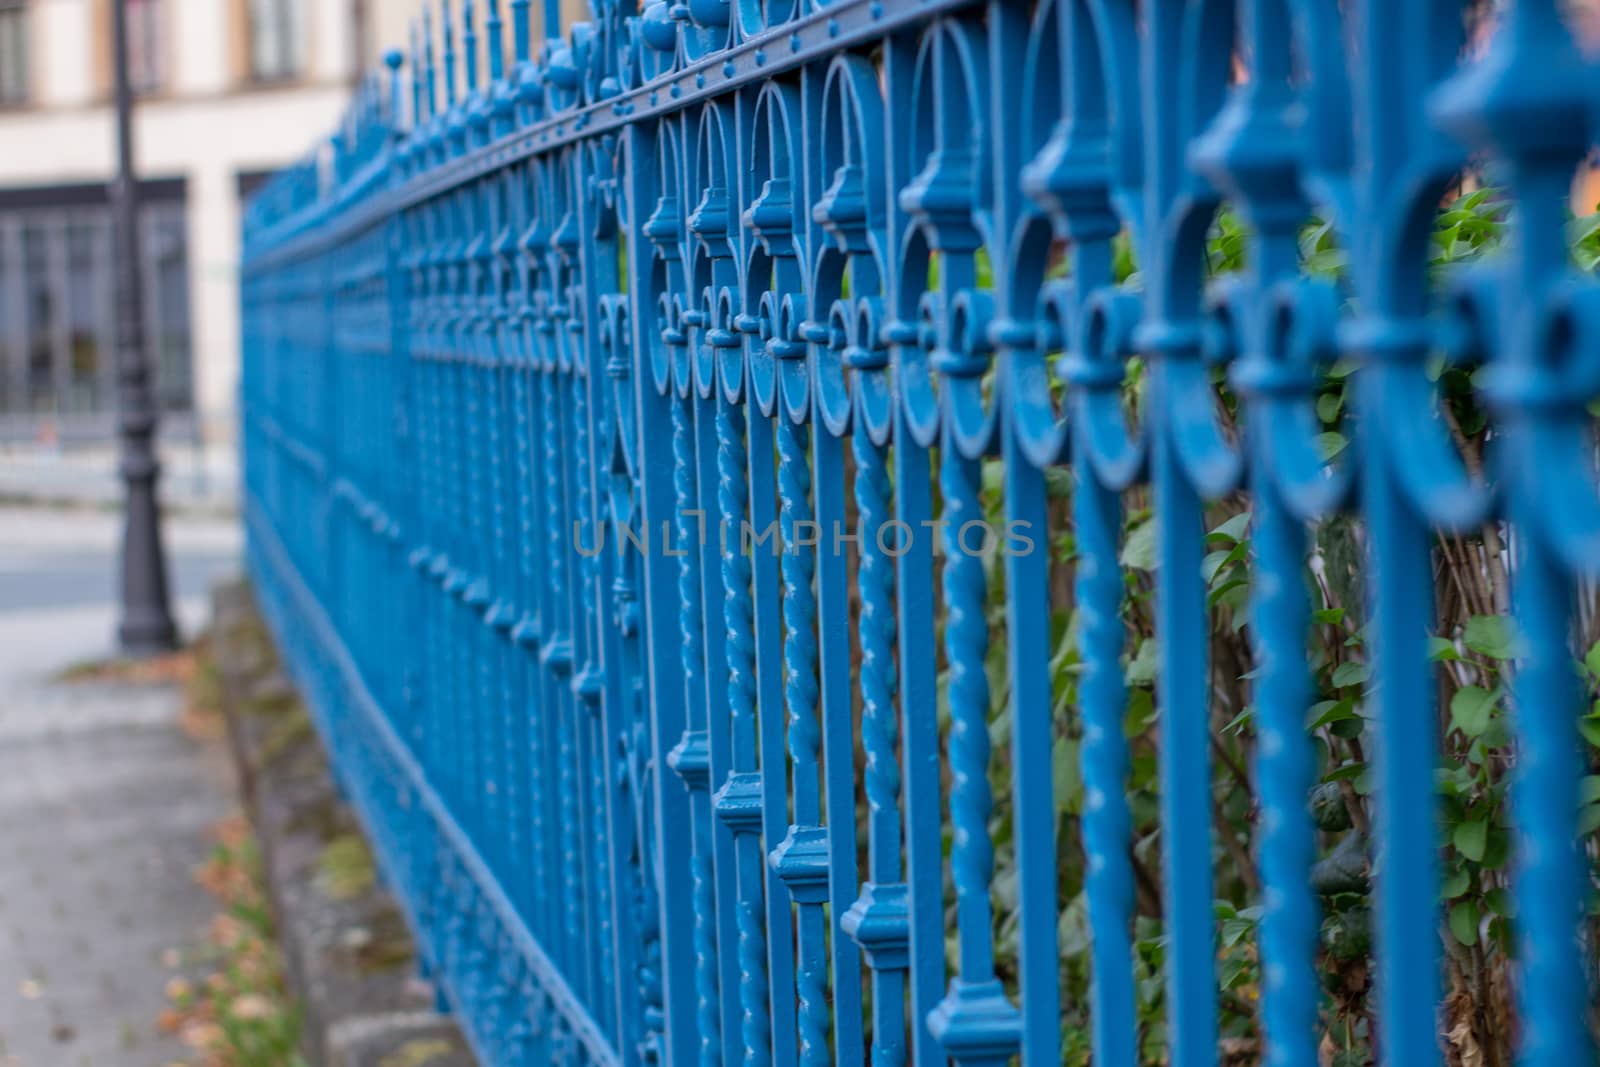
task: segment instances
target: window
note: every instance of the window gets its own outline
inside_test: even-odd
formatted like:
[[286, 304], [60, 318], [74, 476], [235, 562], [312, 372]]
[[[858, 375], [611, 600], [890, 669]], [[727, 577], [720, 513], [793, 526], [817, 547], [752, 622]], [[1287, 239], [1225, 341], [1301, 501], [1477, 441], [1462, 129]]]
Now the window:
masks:
[[[100, 439], [114, 431], [116, 301], [112, 217], [105, 185], [0, 189], [0, 441], [37, 436], [47, 428], [64, 438]], [[157, 401], [165, 413], [193, 411], [193, 350], [185, 192], [181, 181], [142, 182], [139, 279], [143, 288], [143, 337]]]
[[110, 220], [98, 214], [68, 220], [66, 230], [66, 290], [64, 304], [68, 367], [67, 394], [63, 399], [64, 410], [80, 413], [98, 411], [109, 404], [105, 392], [109, 384], [110, 316], [114, 306], [111, 291]]
[[128, 41], [129, 83], [135, 93], [146, 93], [158, 89], [164, 81], [165, 53], [162, 29], [162, 6], [159, 0], [124, 0], [126, 9]]
[[30, 62], [28, 11], [24, 0], [0, 0], [0, 107], [21, 105], [29, 100]]
[[192, 406], [191, 354], [186, 223], [182, 204], [149, 205], [142, 220], [141, 239], [145, 263], [142, 273], [145, 286], [145, 347], [154, 375], [153, 383], [158, 403], [163, 411], [186, 411]]
[[299, 74], [304, 63], [301, 0], [249, 0], [251, 76], [258, 81], [272, 81], [293, 78]]
[[14, 358], [12, 354], [13, 334], [12, 321], [15, 316], [12, 309], [19, 272], [11, 263], [11, 241], [7, 221], [0, 217], [0, 414], [10, 410], [16, 403], [14, 396]]
[[55, 349], [57, 292], [54, 287], [50, 259], [51, 239], [57, 230], [53, 220], [33, 219], [25, 222], [22, 231], [22, 277], [18, 280], [23, 288], [25, 313], [24, 336], [26, 406], [33, 414], [45, 414], [53, 411], [56, 403], [55, 376]]

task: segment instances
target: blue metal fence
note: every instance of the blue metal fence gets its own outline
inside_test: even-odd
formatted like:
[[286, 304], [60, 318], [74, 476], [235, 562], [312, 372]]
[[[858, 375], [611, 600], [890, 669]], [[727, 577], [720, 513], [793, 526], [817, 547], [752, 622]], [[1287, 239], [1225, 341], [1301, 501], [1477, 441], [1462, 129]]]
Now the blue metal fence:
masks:
[[[510, 0], [510, 49], [498, 0], [453, 15], [446, 0], [438, 61], [433, 26], [363, 88], [337, 137], [258, 195], [245, 222], [243, 428], [250, 558], [260, 596], [422, 946], [486, 1064], [1004, 1064], [1496, 1064], [1495, 1040], [1531, 1067], [1592, 1063], [1592, 856], [1586, 676], [1578, 670], [1600, 548], [1590, 398], [1600, 392], [1600, 291], [1570, 265], [1567, 194], [1593, 140], [1595, 73], [1552, 0], [1492, 12], [1443, 0], [722, 0], [599, 2], [564, 39], [552, 4], [535, 57], [528, 0]], [[1502, 253], [1460, 271], [1439, 264], [1481, 232], [1504, 236]], [[1360, 867], [1343, 891], [1324, 886], [1330, 859]]]

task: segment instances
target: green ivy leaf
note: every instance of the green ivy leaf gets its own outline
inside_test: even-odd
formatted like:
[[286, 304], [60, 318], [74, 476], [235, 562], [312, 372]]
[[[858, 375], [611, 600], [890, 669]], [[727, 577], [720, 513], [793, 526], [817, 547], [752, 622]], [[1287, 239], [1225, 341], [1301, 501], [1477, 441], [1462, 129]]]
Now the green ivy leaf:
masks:
[[1584, 665], [1592, 676], [1600, 680], [1600, 642], [1596, 642], [1588, 651], [1584, 658]]
[[[1150, 689], [1136, 688], [1128, 692], [1128, 705], [1125, 713], [1124, 726], [1125, 736], [1131, 738], [1141, 735], [1155, 720], [1158, 715]], [[1135, 771], [1138, 767], [1137, 757], [1135, 763]]]
[[1580, 836], [1587, 836], [1600, 827], [1600, 804], [1589, 804], [1580, 810], [1577, 827], [1577, 831]]
[[1323, 701], [1313, 705], [1309, 712], [1315, 717], [1308, 728], [1313, 730], [1342, 721], [1358, 718], [1353, 699], [1347, 699], [1335, 701]]
[[1453, 845], [1463, 856], [1474, 862], [1482, 862], [1486, 852], [1488, 837], [1488, 823], [1481, 819], [1461, 823], [1456, 826], [1452, 836]]
[[1153, 520], [1148, 520], [1135, 527], [1127, 534], [1120, 557], [1123, 566], [1144, 571], [1153, 571], [1157, 565], [1156, 525]]
[[1152, 684], [1155, 680], [1158, 669], [1158, 647], [1155, 638], [1145, 638], [1140, 644], [1136, 653], [1130, 660], [1125, 671], [1125, 679], [1129, 685], [1140, 686]]
[[1467, 737], [1476, 738], [1483, 734], [1488, 727], [1497, 699], [1496, 693], [1478, 686], [1466, 686], [1457, 691], [1451, 700], [1450, 709], [1454, 725]]
[[1348, 445], [1348, 439], [1342, 434], [1332, 431], [1328, 431], [1317, 435], [1312, 441], [1324, 462], [1329, 462], [1338, 456]]
[[1222, 946], [1226, 949], [1231, 949], [1254, 931], [1256, 923], [1246, 918], [1235, 917], [1224, 920], [1221, 925], [1221, 938]]
[[1474, 616], [1467, 621], [1463, 633], [1463, 640], [1470, 649], [1488, 657], [1499, 660], [1508, 660], [1515, 657], [1515, 636], [1509, 619], [1503, 616]]
[[1328, 392], [1317, 398], [1316, 408], [1319, 419], [1325, 423], [1332, 423], [1337, 419], [1343, 404], [1343, 394], [1338, 392]]
[[1073, 485], [1073, 478], [1070, 471], [1064, 467], [1050, 467], [1045, 470], [1045, 478], [1047, 495], [1053, 498], [1070, 498]]
[[1231, 543], [1237, 543], [1245, 540], [1252, 512], [1246, 510], [1235, 515], [1211, 530], [1208, 534], [1208, 538], [1223, 539]]
[[1054, 803], [1058, 814], [1080, 812], [1082, 805], [1082, 788], [1078, 755], [1078, 744], [1076, 740], [1068, 737], [1058, 737], [1052, 747], [1052, 760]]
[[1579, 730], [1586, 741], [1592, 746], [1600, 747], [1600, 712], [1593, 712], [1579, 720]]
[[1201, 574], [1204, 581], [1208, 586], [1214, 581], [1221, 570], [1227, 563], [1231, 553], [1226, 550], [1217, 550], [1206, 554], [1203, 558], [1201, 565]]
[[1477, 902], [1468, 898], [1452, 906], [1449, 913], [1449, 925], [1453, 935], [1463, 946], [1471, 946], [1477, 943], [1480, 917]]
[[1081, 893], [1059, 912], [1057, 931], [1059, 950], [1062, 955], [1067, 957], [1087, 952], [1090, 946], [1087, 918], [1086, 897]]
[[1249, 579], [1242, 577], [1228, 580], [1209, 592], [1207, 597], [1208, 607], [1215, 607], [1220, 604], [1237, 610], [1244, 607], [1248, 599]]
[[1509, 890], [1503, 887], [1497, 887], [1488, 891], [1485, 897], [1485, 903], [1489, 910], [1495, 914], [1505, 917], [1513, 917], [1515, 913], [1515, 898]]
[[1441, 894], [1444, 899], [1449, 900], [1461, 896], [1470, 888], [1470, 872], [1464, 868], [1458, 868], [1445, 880], [1441, 887]]
[[1370, 675], [1370, 669], [1367, 664], [1356, 662], [1346, 662], [1338, 666], [1333, 672], [1331, 681], [1333, 686], [1338, 688], [1365, 684]]
[[1460, 656], [1452, 642], [1445, 638], [1437, 636], [1430, 636], [1428, 640], [1428, 659], [1433, 662], [1446, 661], [1458, 661]]
[[1589, 775], [1580, 780], [1580, 803], [1587, 804], [1600, 802], [1600, 775]]
[[1328, 772], [1323, 778], [1322, 782], [1335, 782], [1345, 780], [1356, 779], [1364, 773], [1367, 765], [1364, 761], [1353, 761]]

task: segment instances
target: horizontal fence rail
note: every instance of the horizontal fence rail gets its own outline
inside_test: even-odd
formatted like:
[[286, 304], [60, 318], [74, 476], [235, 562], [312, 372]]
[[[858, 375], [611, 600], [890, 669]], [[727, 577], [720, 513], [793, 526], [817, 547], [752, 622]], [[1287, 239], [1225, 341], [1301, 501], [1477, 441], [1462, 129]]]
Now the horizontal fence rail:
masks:
[[1579, 217], [1595, 114], [1584, 5], [1304, 0], [649, 0], [641, 10], [606, 0], [564, 37], [552, 5], [536, 47], [529, 2], [465, 2], [364, 85], [336, 137], [262, 189], [245, 217], [243, 440], [249, 556], [259, 595], [435, 975], [485, 1063], [707, 1066], [1000, 1064], [1565, 1067], [1594, 1061], [1597, 614], [1600, 524], [1591, 400], [1600, 394], [1600, 219]]

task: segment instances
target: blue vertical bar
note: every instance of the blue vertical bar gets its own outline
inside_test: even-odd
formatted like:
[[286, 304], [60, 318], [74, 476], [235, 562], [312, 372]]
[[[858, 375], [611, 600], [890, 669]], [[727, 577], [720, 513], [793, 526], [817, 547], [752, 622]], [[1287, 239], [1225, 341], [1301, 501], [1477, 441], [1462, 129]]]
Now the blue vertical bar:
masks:
[[[660, 930], [667, 1064], [671, 1067], [687, 1067], [696, 1061], [699, 1042], [694, 1019], [694, 952], [688, 943], [694, 924], [687, 863], [690, 853], [688, 796], [678, 783], [658, 771], [652, 780], [655, 821], [657, 880], [661, 893]], [[674, 559], [667, 556], [657, 540], [654, 551], [644, 552], [642, 574], [647, 636], [646, 663], [652, 707], [651, 748], [659, 760], [680, 739], [685, 723], [681, 662], [668, 636], [681, 631]], [[642, 528], [658, 539], [672, 512], [673, 487], [670, 463], [645, 462], [639, 478]], [[624, 136], [630, 204], [653, 204], [657, 190], [651, 166], [639, 164], [654, 159], [655, 142], [642, 125], [633, 125]], [[671, 433], [669, 414], [645, 373], [636, 377], [635, 399], [640, 441], [668, 441]], [[648, 292], [647, 240], [643, 231], [644, 211], [635, 211], [629, 242], [630, 293]], [[643, 354], [658, 342], [644, 316], [632, 315], [633, 351]]]
[[[783, 665], [783, 624], [776, 612], [756, 612], [755, 620], [758, 738], [761, 772], [763, 840], [768, 844], [782, 840], [789, 824], [788, 769], [784, 738]], [[750, 516], [753, 596], [756, 602], [771, 605], [781, 598], [779, 548], [769, 534], [777, 520], [774, 457], [776, 453], [774, 426], [777, 417], [765, 417], [753, 406], [748, 406], [747, 453], [750, 488]], [[766, 895], [767, 957], [775, 1067], [792, 1067], [797, 1061], [797, 1010], [795, 998], [795, 947], [791, 933], [792, 898], [787, 886], [762, 858]]]

